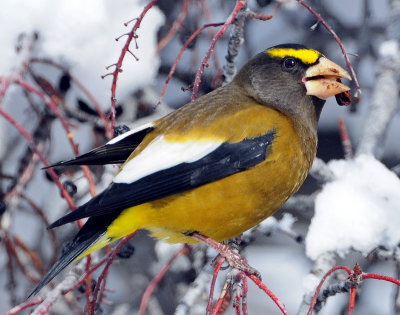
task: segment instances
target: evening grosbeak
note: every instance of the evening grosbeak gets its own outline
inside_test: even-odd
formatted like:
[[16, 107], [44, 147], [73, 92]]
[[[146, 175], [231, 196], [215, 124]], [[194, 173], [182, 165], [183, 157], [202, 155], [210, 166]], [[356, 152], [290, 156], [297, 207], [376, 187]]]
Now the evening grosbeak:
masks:
[[267, 49], [248, 61], [241, 69], [231, 83], [217, 89], [189, 103], [172, 113], [156, 121], [125, 133], [113, 139], [104, 145], [72, 160], [58, 163], [53, 166], [83, 165], [124, 163], [110, 185], [101, 193], [75, 210], [51, 224], [50, 229], [80, 219], [89, 218], [57, 262], [31, 294], [36, 293], [71, 262], [103, 247], [139, 229], [148, 229], [153, 236], [171, 243], [196, 243], [200, 238], [193, 238], [193, 233], [220, 242], [236, 236], [254, 226], [273, 214], [300, 188], [310, 169], [316, 154], [317, 140], [317, 122], [326, 99], [335, 95], [341, 103], [346, 102], [349, 88], [340, 82], [341, 78], [351, 79], [346, 71], [319, 52], [296, 44], [284, 44]]

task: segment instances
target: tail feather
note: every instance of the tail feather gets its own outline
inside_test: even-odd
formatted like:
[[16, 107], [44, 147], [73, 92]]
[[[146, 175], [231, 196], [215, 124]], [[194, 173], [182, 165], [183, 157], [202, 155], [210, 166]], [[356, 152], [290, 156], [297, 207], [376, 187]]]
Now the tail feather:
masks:
[[[86, 203], [78, 207], [78, 208], [64, 216], [55, 221], [48, 226], [47, 229], [52, 229], [71, 222], [84, 218], [89, 217], [89, 215], [86, 215], [86, 209], [96, 209], [91, 205], [95, 205], [98, 206], [98, 203], [101, 199], [104, 192], [102, 192], [91, 199]], [[100, 219], [101, 215], [99, 215]]]
[[67, 266], [73, 261], [78, 258], [81, 258], [87, 254], [91, 252], [90, 249], [96, 242], [106, 231], [106, 226], [98, 226], [94, 227], [90, 219], [84, 226], [79, 232], [71, 243], [65, 248], [64, 252], [61, 257], [29, 295], [28, 298], [36, 294]]

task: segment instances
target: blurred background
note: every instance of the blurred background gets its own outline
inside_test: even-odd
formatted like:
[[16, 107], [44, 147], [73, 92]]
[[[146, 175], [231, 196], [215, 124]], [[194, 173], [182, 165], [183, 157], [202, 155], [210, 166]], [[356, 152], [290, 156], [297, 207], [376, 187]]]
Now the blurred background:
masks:
[[[62, 123], [37, 95], [13, 82], [19, 77], [51, 99], [67, 122], [74, 140], [81, 154], [107, 141], [105, 124], [93, 100], [108, 118], [111, 111], [111, 76], [102, 77], [114, 69], [105, 67], [116, 63], [127, 36], [118, 37], [129, 31], [135, 22], [125, 23], [139, 16], [147, 2], [120, 0], [55, 1], [1, 0], [0, 5], [1, 44], [0, 57], [0, 107], [27, 129], [36, 145], [50, 163], [71, 158], [74, 154]], [[356, 151], [368, 130], [379, 129], [379, 141], [371, 153], [397, 176], [400, 172], [399, 119], [398, 109], [400, 62], [399, 44], [400, 34], [400, 1], [366, 0], [308, 0], [308, 4], [319, 13], [338, 35], [347, 51], [362, 90], [360, 101], [347, 107], [337, 106], [335, 99], [328, 100], [319, 122], [319, 143], [317, 156], [324, 161], [345, 158], [339, 125], [339, 117], [343, 118], [352, 148]], [[203, 24], [225, 22], [237, 2], [212, 0], [182, 1], [160, 0], [146, 14], [130, 47], [133, 54], [126, 54], [117, 83], [116, 124], [132, 128], [165, 115], [190, 101], [192, 84], [198, 69], [219, 27], [205, 29], [186, 49], [162, 100], [160, 96], [169, 72], [186, 40]], [[5, 313], [12, 307], [23, 302], [35, 283], [77, 231], [77, 226], [72, 224], [57, 229], [53, 236], [44, 227], [68, 211], [68, 207], [50, 176], [40, 168], [44, 166], [22, 136], [3, 115], [0, 121], [0, 313]], [[301, 306], [310, 287], [306, 277], [316, 266], [316, 261], [307, 256], [304, 242], [313, 214], [315, 194], [319, 192], [326, 181], [310, 176], [298, 194], [305, 205], [299, 205], [299, 198], [278, 212], [266, 229], [252, 233], [250, 243], [244, 252], [250, 264], [262, 273], [264, 283], [279, 297], [291, 314], [303, 314]], [[269, 47], [283, 43], [299, 43], [321, 51], [330, 59], [346, 68], [346, 63], [341, 50], [334, 38], [308, 10], [294, 0], [249, 0], [246, 7], [257, 14], [273, 15], [269, 21], [262, 21], [247, 17], [244, 28], [244, 40], [237, 59], [238, 69], [248, 59]], [[95, 314], [136, 314], [144, 291], [152, 278], [165, 263], [182, 245], [169, 245], [150, 239], [145, 232], [141, 232], [131, 240], [111, 267], [104, 299]], [[158, 285], [149, 303], [148, 314], [174, 314], [178, 304], [193, 287], [193, 282], [203, 274], [213, 275], [209, 262], [215, 253], [200, 246], [189, 254], [180, 256]], [[393, 285], [372, 280], [364, 282], [358, 294], [355, 314], [395, 314], [399, 312], [398, 292]], [[394, 249], [382, 248], [378, 255], [374, 255], [351, 249], [335, 257], [335, 263], [352, 267], [357, 262], [367, 271], [398, 277], [399, 263]], [[221, 85], [230, 34], [230, 29], [218, 41], [202, 78], [199, 94], [205, 94]], [[90, 198], [88, 181], [80, 168], [68, 168], [59, 171], [60, 181], [79, 206]], [[51, 314], [84, 313], [86, 301], [83, 287], [69, 293], [51, 306]], [[273, 302], [251, 283], [247, 299], [250, 314], [281, 314]], [[389, 115], [372, 115], [373, 105], [380, 101], [378, 79], [388, 70], [395, 83], [392, 94], [385, 94], [395, 106], [385, 111]], [[336, 294], [323, 305], [320, 314], [347, 314], [348, 294]], [[98, 193], [107, 186], [118, 167], [113, 166], [89, 168]], [[204, 314], [209, 286], [208, 282], [194, 303], [188, 307], [188, 314]], [[225, 280], [226, 271], [219, 275], [215, 296], [217, 298]], [[235, 310], [229, 305], [226, 314], [233, 314]], [[64, 272], [55, 282], [62, 282]], [[355, 94], [354, 79], [350, 86]], [[38, 295], [45, 296], [47, 288]]]

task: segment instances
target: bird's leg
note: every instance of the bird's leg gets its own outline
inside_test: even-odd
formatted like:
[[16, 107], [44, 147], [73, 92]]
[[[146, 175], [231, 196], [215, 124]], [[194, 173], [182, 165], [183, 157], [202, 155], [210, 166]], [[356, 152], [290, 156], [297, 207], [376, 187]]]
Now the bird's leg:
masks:
[[238, 252], [226, 245], [216, 241], [212, 239], [197, 232], [194, 232], [189, 235], [193, 238], [211, 247], [217, 251], [220, 255], [226, 259], [231, 267], [242, 271], [247, 274], [251, 274], [257, 276], [261, 281], [261, 275], [258, 270], [250, 266], [247, 262]]

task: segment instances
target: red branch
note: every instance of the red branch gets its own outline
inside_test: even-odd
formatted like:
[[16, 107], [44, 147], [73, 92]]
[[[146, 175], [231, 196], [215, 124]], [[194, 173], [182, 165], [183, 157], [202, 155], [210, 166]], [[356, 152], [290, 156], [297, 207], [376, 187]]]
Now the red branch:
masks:
[[[218, 56], [218, 55], [215, 49], [213, 52], [213, 60], [215, 68], [217, 72], [217, 77], [220, 81], [221, 80], [221, 76], [223, 72], [223, 70], [219, 63]], [[210, 11], [206, 1], [205, 0], [201, 0], [201, 4], [204, 14], [207, 24], [211, 24], [211, 20], [212, 22]], [[212, 40], [214, 36], [214, 32], [213, 29], [209, 28], [208, 31], [210, 38], [210, 40]]]
[[[14, 188], [7, 192], [4, 197], [7, 202], [10, 202], [13, 198], [17, 196], [23, 191], [26, 186], [31, 180], [33, 177], [36, 166], [39, 161], [39, 158], [37, 154], [33, 153], [28, 164], [19, 176], [18, 181]], [[41, 151], [44, 148], [43, 143], [39, 143], [36, 148]]]
[[0, 88], [0, 105], [2, 101], [4, 96], [5, 95], [7, 90], [11, 83], [11, 81], [10, 77], [0, 77], [0, 83], [1, 81]]
[[243, 296], [239, 286], [238, 286], [235, 293], [235, 299], [233, 303], [233, 307], [235, 308], [236, 315], [242, 315], [241, 308], [241, 301]]
[[[93, 293], [92, 302], [91, 300], [90, 307], [90, 313], [88, 314], [94, 315], [95, 309], [96, 304], [101, 302], [102, 296], [102, 292], [104, 291], [109, 270], [109, 268], [113, 262], [115, 257], [121, 248], [131, 239], [136, 235], [137, 231], [136, 231], [131, 234], [124, 237], [112, 251], [110, 255], [107, 257], [107, 261], [105, 266], [100, 276], [99, 276], [97, 284]], [[88, 272], [85, 274], [89, 274]]]
[[219, 298], [216, 303], [212, 312], [211, 315], [216, 315], [223, 314], [226, 309], [227, 305], [228, 303], [229, 305], [230, 295], [231, 283], [230, 281], [226, 281]]
[[23, 87], [25, 90], [33, 93], [40, 97], [43, 101], [54, 113], [58, 118], [67, 134], [67, 137], [70, 142], [71, 146], [76, 154], [78, 154], [78, 148], [77, 146], [72, 139], [73, 135], [69, 128], [68, 122], [67, 122], [58, 109], [56, 104], [52, 101], [50, 97], [49, 97], [41, 91], [37, 89], [33, 86], [27, 82], [21, 77], [20, 77], [15, 80], [15, 83]]
[[284, 315], [288, 315], [289, 314], [284, 305], [265, 285], [265, 284], [261, 282], [261, 281], [258, 277], [253, 274], [246, 274], [253, 282], [269, 296], [275, 303]]
[[[67, 134], [67, 137], [73, 150], [75, 155], [79, 155], [78, 147], [75, 143], [73, 139], [73, 134], [70, 130], [67, 122], [59, 110], [54, 102], [48, 96], [25, 81], [23, 78], [20, 77], [15, 80], [15, 83], [21, 86], [26, 90], [35, 94], [41, 98], [49, 107], [53, 111], [60, 121]], [[89, 183], [90, 192], [93, 197], [96, 193], [95, 190], [95, 186], [91, 175], [88, 166], [81, 166], [85, 176]]]
[[8, 255], [9, 255], [9, 257], [10, 261], [13, 256], [18, 266], [22, 273], [26, 276], [28, 280], [32, 281], [34, 283], [38, 283], [40, 279], [38, 279], [29, 273], [25, 267], [26, 266], [22, 263], [17, 251], [6, 229], [1, 228], [1, 232], [2, 232]]
[[241, 297], [240, 295], [236, 295], [234, 304], [233, 307], [234, 305], [236, 315], [242, 315], [241, 312], [240, 303]]
[[156, 53], [157, 54], [167, 45], [181, 27], [182, 24], [187, 15], [189, 7], [191, 0], [184, 0], [182, 5], [181, 10], [178, 15], [171, 28], [164, 38], [162, 38], [159, 42], [157, 46]]
[[310, 305], [309, 311], [308, 311], [307, 315], [312, 315], [313, 310], [315, 305], [320, 291], [327, 277], [337, 270], [345, 270], [349, 275], [353, 272], [352, 271], [350, 268], [343, 266], [335, 266], [326, 273], [320, 282], [316, 290]]
[[86, 96], [94, 106], [100, 118], [103, 122], [106, 133], [106, 136], [109, 140], [113, 137], [107, 116], [102, 109], [99, 103], [95, 98], [80, 81], [69, 72], [67, 68], [53, 61], [48, 59], [33, 58], [29, 61], [32, 63], [36, 62], [46, 64], [54, 67], [66, 73], [70, 77], [73, 82]]
[[[86, 287], [85, 292], [86, 304], [85, 313], [88, 314], [89, 314], [91, 305], [91, 301], [92, 287], [92, 274], [88, 272], [85, 281]], [[86, 271], [90, 270], [91, 268], [91, 256], [89, 255], [87, 256], [86, 265]]]
[[209, 298], [206, 310], [206, 315], [210, 315], [211, 313], [211, 309], [213, 300], [213, 296], [215, 287], [216, 279], [220, 269], [225, 260], [222, 256], [215, 267], [212, 280], [210, 289]]
[[136, 32], [140, 25], [142, 20], [148, 11], [158, 0], [153, 0], [146, 5], [133, 27], [131, 31], [127, 35], [128, 37], [117, 62], [114, 66], [115, 66], [115, 70], [111, 74], [113, 78], [111, 89], [111, 105], [112, 109], [111, 116], [111, 129], [113, 133], [115, 127], [116, 109], [116, 91], [118, 76], [121, 71], [122, 73], [122, 64], [124, 59], [127, 52], [129, 52], [129, 47], [132, 40], [137, 38]]
[[85, 283], [87, 278], [89, 274], [91, 274], [96, 270], [102, 266], [108, 259], [112, 252], [110, 252], [98, 262], [94, 265], [91, 266], [89, 270], [88, 268], [85, 273], [82, 275], [74, 285], [74, 286], [70, 288], [66, 291], [63, 293], [67, 293], [76, 289], [80, 287]]
[[367, 273], [362, 273], [362, 279], [375, 279], [382, 280], [386, 281], [391, 282], [399, 286], [400, 286], [400, 280], [395, 278], [390, 277], [382, 275]]
[[188, 246], [184, 246], [174, 254], [171, 258], [161, 269], [151, 281], [147, 287], [142, 297], [139, 309], [139, 315], [144, 315], [149, 301], [152, 294], [155, 289], [160, 281], [162, 280], [166, 273], [169, 269], [174, 261], [181, 255], [185, 254], [185, 256], [188, 252]]
[[16, 306], [11, 309], [6, 313], [3, 315], [14, 315], [19, 313], [24, 310], [28, 308], [39, 304], [42, 302], [43, 302], [44, 298], [42, 298], [38, 297], [31, 301], [27, 301]]
[[247, 308], [247, 295], [248, 289], [247, 278], [244, 274], [244, 276], [242, 276], [243, 286], [242, 303], [242, 307], [243, 315], [248, 315]]
[[312, 313], [322, 286], [329, 275], [330, 275], [335, 271], [340, 269], [345, 271], [349, 274], [348, 279], [352, 284], [349, 303], [348, 314], [351, 315], [353, 312], [355, 304], [355, 298], [357, 286], [361, 283], [362, 280], [369, 279], [376, 279], [391, 282], [399, 286], [400, 286], [400, 280], [398, 279], [382, 275], [366, 273], [364, 273], [358, 263], [356, 263], [352, 271], [349, 267], [342, 266], [338, 266], [334, 267], [327, 272], [322, 279], [316, 290], [314, 295], [307, 315], [312, 315]]
[[[47, 160], [39, 150], [35, 146], [33, 138], [27, 130], [17, 121], [0, 107], [0, 116], [2, 116], [14, 126], [27, 141], [30, 148], [38, 155], [42, 162], [46, 166], [50, 165]], [[53, 169], [47, 169], [47, 171], [60, 190], [62, 195], [66, 200], [71, 210], [73, 210], [76, 208], [75, 204], [70, 195], [66, 190], [59, 180], [58, 176]]]
[[247, 308], [247, 294], [248, 290], [247, 281], [247, 277], [245, 273], [241, 271], [237, 277], [239, 281], [240, 280], [242, 285], [240, 287], [240, 283], [237, 283], [235, 295], [235, 300], [233, 303], [233, 305], [235, 309], [237, 315], [241, 315], [243, 311], [243, 315], [248, 315]]
[[351, 289], [350, 298], [349, 302], [348, 315], [352, 315], [353, 313], [354, 308], [355, 304], [356, 290], [356, 286], [353, 286]]
[[[44, 213], [41, 209], [34, 201], [24, 194], [20, 194], [20, 197], [25, 200], [36, 213], [37, 213], [44, 223], [46, 227], [50, 225], [50, 224], [47, 218]], [[56, 262], [57, 258], [57, 242], [55, 232], [53, 229], [49, 229], [51, 230], [47, 230], [50, 235], [52, 247], [53, 247], [53, 255], [50, 263], [51, 267]]]
[[16, 287], [15, 277], [14, 272], [13, 258], [13, 254], [12, 250], [8, 244], [7, 241], [8, 236], [7, 234], [7, 230], [5, 229], [1, 226], [2, 220], [0, 220], [0, 231], [2, 232], [5, 242], [6, 246], [5, 246], [7, 254], [7, 261], [8, 281], [7, 286], [9, 289], [10, 297], [12, 297], [12, 300], [16, 300], [14, 290]]
[[339, 126], [342, 144], [345, 159], [350, 159], [353, 157], [353, 153], [352, 146], [349, 136], [343, 117], [340, 116], [339, 119]]
[[208, 61], [210, 57], [219, 38], [224, 34], [225, 34], [228, 28], [233, 22], [235, 18], [246, 2], [245, 0], [238, 0], [236, 4], [234, 9], [220, 30], [214, 37], [210, 46], [198, 70], [196, 75], [195, 80], [193, 87], [193, 92], [191, 97], [192, 101], [196, 99], [197, 97], [198, 92], [201, 79], [201, 76], [203, 72], [205, 67], [208, 66]]
[[[254, 12], [250, 10], [247, 11], [247, 16], [253, 19], [256, 19], [262, 21], [267, 21], [271, 19], [272, 19], [275, 14], [274, 12], [274, 15], [268, 15], [256, 12]], [[277, 12], [277, 9], [276, 10]]]
[[[37, 252], [34, 251], [29, 249], [25, 242], [16, 235], [13, 235], [13, 240], [15, 247], [20, 249], [32, 262], [34, 266], [39, 273], [39, 274], [44, 275], [44, 269], [41, 261]], [[41, 279], [38, 279], [37, 283]]]
[[311, 6], [307, 4], [302, 0], [296, 0], [297, 2], [307, 9], [317, 18], [318, 22], [320, 22], [334, 38], [338, 44], [342, 52], [346, 62], [348, 68], [354, 80], [354, 83], [356, 88], [356, 92], [354, 96], [354, 102], [358, 102], [361, 95], [361, 89], [358, 82], [357, 77], [349, 59], [348, 54], [345, 49], [339, 37], [338, 36], [329, 24], [322, 18], [320, 14], [315, 11]]
[[[67, 137], [73, 150], [75, 155], [79, 155], [78, 145], [74, 143], [73, 137], [73, 133], [70, 131], [68, 123], [62, 115], [57, 106], [50, 97], [49, 97], [44, 93], [33, 86], [27, 82], [21, 77], [17, 77], [15, 80], [15, 83], [23, 87], [25, 90], [35, 94], [40, 97], [47, 106], [53, 111], [60, 121], [63, 127], [67, 134]], [[96, 196], [96, 190], [94, 182], [90, 172], [88, 166], [81, 166], [84, 174], [88, 181], [89, 185], [89, 189], [92, 196]], [[90, 287], [91, 286], [87, 286], [87, 296], [88, 304], [89, 306]], [[90, 256], [88, 256], [88, 263], [87, 267], [90, 268]], [[77, 222], [80, 228], [83, 225], [80, 220]]]
[[180, 51], [171, 68], [163, 87], [160, 97], [159, 101], [156, 106], [156, 107], [162, 103], [163, 96], [164, 96], [168, 85], [171, 79], [182, 56], [184, 52], [190, 44], [205, 28], [212, 27], [220, 26], [224, 24], [225, 23], [216, 23], [212, 24], [208, 24], [204, 25], [196, 30], [189, 38], [182, 47]]

